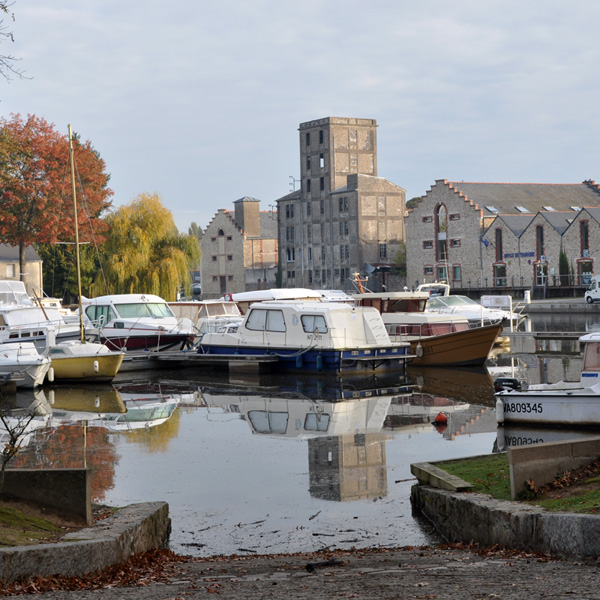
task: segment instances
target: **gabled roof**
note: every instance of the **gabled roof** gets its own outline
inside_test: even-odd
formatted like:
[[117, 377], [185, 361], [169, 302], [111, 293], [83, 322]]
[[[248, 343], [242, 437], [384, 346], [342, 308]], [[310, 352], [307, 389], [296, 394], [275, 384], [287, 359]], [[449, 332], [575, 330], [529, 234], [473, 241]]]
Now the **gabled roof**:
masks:
[[276, 239], [278, 235], [277, 211], [262, 211], [260, 214], [260, 228], [261, 233], [260, 237], [263, 239]]
[[[575, 207], [600, 207], [600, 190], [593, 180], [577, 184], [502, 183], [454, 182], [443, 180], [435, 184], [445, 184], [462, 194], [484, 211], [484, 216], [489, 216], [497, 214], [521, 214], [520, 207], [527, 209], [533, 214], [551, 208], [556, 211], [571, 211]], [[492, 207], [498, 210], [490, 210]]]
[[561, 235], [569, 226], [578, 213], [574, 211], [554, 212], [548, 211], [541, 211], [539, 214], [548, 221], [551, 226]]
[[349, 174], [347, 178], [347, 185], [333, 190], [332, 194], [348, 193], [357, 190], [361, 192], [405, 192], [404, 188], [384, 178], [370, 175], [356, 174]]
[[[19, 260], [19, 247], [6, 244], [0, 244], [0, 261], [7, 262], [14, 262]], [[26, 248], [25, 255], [26, 261], [40, 261], [42, 260], [38, 254], [32, 246], [27, 246]]]
[[532, 213], [525, 215], [499, 215], [486, 230], [486, 232], [491, 228], [497, 225], [496, 221], [499, 220], [503, 222], [513, 233], [516, 237], [520, 237], [535, 217]]

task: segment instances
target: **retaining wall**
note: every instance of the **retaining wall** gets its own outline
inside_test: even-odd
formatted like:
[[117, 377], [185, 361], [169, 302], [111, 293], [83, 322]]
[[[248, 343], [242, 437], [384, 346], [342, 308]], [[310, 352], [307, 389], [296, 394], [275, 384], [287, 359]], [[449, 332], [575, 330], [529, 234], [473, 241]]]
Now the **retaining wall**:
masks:
[[412, 508], [430, 520], [442, 536], [450, 542], [477, 543], [483, 546], [499, 545], [508, 548], [539, 552], [570, 558], [600, 557], [600, 516], [545, 512], [542, 508], [519, 503], [497, 500], [482, 494], [453, 492], [415, 484], [411, 491]]
[[77, 576], [98, 571], [107, 567], [124, 561], [133, 555], [152, 549], [163, 547], [167, 542], [170, 531], [170, 519], [168, 515], [168, 505], [165, 501], [130, 505], [120, 509], [113, 515], [89, 527], [67, 535], [58, 543], [6, 548], [0, 548], [0, 579], [7, 581], [39, 575], [44, 576], [56, 575]]

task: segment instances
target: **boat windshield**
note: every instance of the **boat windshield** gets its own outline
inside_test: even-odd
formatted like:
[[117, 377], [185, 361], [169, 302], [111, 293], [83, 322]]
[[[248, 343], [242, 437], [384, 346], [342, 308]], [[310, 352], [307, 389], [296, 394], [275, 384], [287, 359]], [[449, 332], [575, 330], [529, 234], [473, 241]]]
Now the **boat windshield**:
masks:
[[480, 308], [482, 307], [478, 303], [466, 296], [445, 296], [443, 297], [432, 297], [427, 302], [427, 307], [430, 308], [458, 307], [459, 306], [476, 306]]
[[131, 303], [115, 304], [115, 307], [121, 318], [135, 318], [148, 317], [157, 318], [172, 317], [174, 316], [168, 305], [165, 303], [159, 303], [141, 302], [139, 303]]

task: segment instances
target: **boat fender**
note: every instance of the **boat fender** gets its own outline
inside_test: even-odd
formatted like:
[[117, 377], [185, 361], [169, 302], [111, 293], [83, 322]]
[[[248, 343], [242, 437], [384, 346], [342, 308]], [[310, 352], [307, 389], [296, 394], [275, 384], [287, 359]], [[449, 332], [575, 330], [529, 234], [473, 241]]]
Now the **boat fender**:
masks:
[[54, 390], [50, 390], [48, 395], [48, 399], [50, 404], [53, 405], [55, 401], [55, 394]]
[[98, 373], [99, 369], [99, 364], [97, 360], [95, 360], [93, 364], [95, 374], [96, 373]]
[[51, 367], [50, 367], [47, 374], [48, 381], [51, 383], [54, 381], [54, 369]]
[[497, 398], [496, 403], [496, 419], [498, 424], [503, 424], [504, 422], [504, 402], [502, 398]]
[[434, 424], [447, 424], [448, 420], [448, 418], [446, 414], [440, 411], [433, 421]]
[[416, 345], [415, 352], [416, 355], [419, 359], [423, 357], [424, 351], [423, 353], [423, 348], [420, 342]]

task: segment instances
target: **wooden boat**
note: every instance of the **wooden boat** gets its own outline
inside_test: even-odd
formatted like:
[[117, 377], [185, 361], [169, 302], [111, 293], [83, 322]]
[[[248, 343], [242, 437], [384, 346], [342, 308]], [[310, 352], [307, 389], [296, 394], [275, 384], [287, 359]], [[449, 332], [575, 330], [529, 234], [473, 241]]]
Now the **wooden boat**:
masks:
[[111, 350], [104, 344], [87, 340], [83, 321], [81, 280], [77, 208], [74, 168], [74, 161], [71, 126], [69, 124], [69, 143], [72, 187], [74, 210], [74, 222], [79, 308], [78, 314], [79, 322], [79, 339], [60, 342], [48, 347], [48, 354], [52, 364], [47, 376], [50, 381], [69, 381], [110, 382], [116, 375], [123, 361], [124, 352]]
[[415, 355], [410, 365], [429, 366], [480, 366], [484, 365], [503, 327], [502, 321], [483, 326], [471, 326], [467, 318], [461, 315], [428, 313], [425, 309], [429, 296], [423, 292], [354, 293], [353, 297], [359, 306], [370, 306], [379, 310], [391, 340], [408, 341], [411, 346], [411, 353]]
[[274, 355], [278, 357], [280, 370], [342, 372], [360, 370], [381, 370], [387, 368], [403, 368], [410, 357], [408, 342], [392, 343], [379, 313], [376, 309], [368, 307], [355, 307], [341, 302], [288, 302], [265, 301], [251, 305], [242, 322], [224, 327], [222, 331], [206, 333], [199, 342], [199, 353], [227, 355]]
[[496, 417], [499, 424], [509, 423], [514, 424], [561, 426], [600, 426], [600, 333], [596, 332], [584, 335], [578, 339], [583, 347], [583, 366], [579, 382], [556, 382], [558, 383], [526, 385], [513, 378], [500, 378], [495, 381], [496, 393]]

